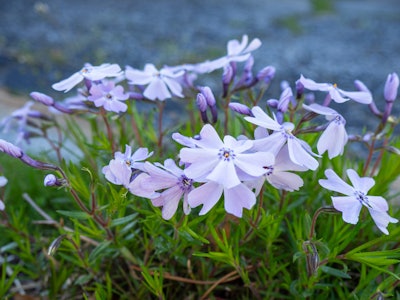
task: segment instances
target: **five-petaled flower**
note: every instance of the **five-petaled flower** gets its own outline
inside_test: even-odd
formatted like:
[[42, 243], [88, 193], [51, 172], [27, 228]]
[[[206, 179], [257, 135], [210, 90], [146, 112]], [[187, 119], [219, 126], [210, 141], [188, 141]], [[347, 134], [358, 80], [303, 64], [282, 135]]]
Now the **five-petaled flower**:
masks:
[[328, 107], [322, 106], [316, 103], [308, 105], [303, 104], [303, 107], [308, 110], [326, 116], [326, 118], [329, 122], [326, 128], [318, 140], [317, 147], [319, 154], [322, 154], [327, 151], [330, 159], [343, 154], [344, 148], [348, 140], [348, 136], [345, 127], [346, 122], [344, 118], [338, 113], [334, 110]]
[[107, 180], [114, 184], [118, 185], [122, 185], [127, 188], [129, 188], [129, 185], [136, 174], [135, 170], [143, 171], [143, 166], [144, 162], [141, 162], [151, 156], [153, 152], [149, 153], [147, 148], [139, 148], [131, 155], [131, 147], [126, 144], [126, 149], [125, 153], [117, 152], [115, 154], [115, 158], [110, 161], [109, 165], [103, 167], [102, 172], [105, 176]]
[[115, 83], [111, 81], [103, 82], [99, 84], [93, 84], [89, 91], [90, 95], [87, 100], [93, 101], [96, 107], [104, 107], [105, 110], [114, 112], [118, 113], [121, 112], [125, 112], [127, 109], [127, 105], [120, 101], [124, 101], [128, 99], [129, 95], [124, 92], [123, 87], [119, 85], [115, 87]]
[[143, 71], [131, 68], [130, 67], [126, 68], [125, 75], [128, 80], [130, 84], [137, 85], [147, 85], [143, 93], [144, 97], [151, 100], [155, 100], [157, 99], [161, 101], [172, 97], [172, 95], [179, 97], [183, 97], [182, 88], [178, 80], [184, 73], [184, 71], [173, 72], [173, 70], [169, 68], [163, 68], [159, 70], [155, 68], [154, 64], [146, 64]]
[[85, 64], [85, 66], [79, 71], [73, 74], [68, 78], [56, 83], [52, 85], [53, 89], [60, 91], [68, 92], [70, 90], [78, 84], [85, 79], [92, 81], [98, 81], [103, 79], [107, 77], [117, 77], [122, 75], [122, 72], [120, 66], [116, 64], [103, 64], [99, 66], [93, 66], [89, 64]]
[[184, 171], [178, 167], [172, 159], [166, 159], [163, 165], [159, 163], [152, 164], [146, 161], [143, 166], [143, 173], [136, 177], [129, 186], [129, 191], [133, 194], [151, 199], [152, 204], [157, 207], [162, 206], [162, 216], [166, 221], [172, 218], [176, 211], [180, 200], [183, 196], [183, 210], [185, 214], [189, 214], [190, 210], [190, 206], [188, 204], [188, 194], [193, 190], [193, 180], [184, 175]]
[[324, 172], [327, 178], [319, 180], [319, 184], [326, 189], [334, 191], [345, 195], [347, 196], [332, 196], [331, 198], [335, 209], [341, 212], [344, 221], [351, 224], [355, 224], [358, 222], [360, 211], [363, 206], [367, 207], [370, 214], [378, 228], [385, 234], [389, 234], [387, 227], [389, 223], [398, 223], [397, 219], [393, 218], [387, 213], [388, 209], [388, 205], [385, 199], [380, 196], [372, 196], [368, 195], [368, 191], [372, 188], [375, 183], [374, 179], [367, 177], [361, 177], [352, 169], [347, 169], [347, 175], [353, 186], [350, 185], [343, 181], [333, 170], [329, 169]]
[[207, 124], [202, 128], [199, 139], [192, 139], [191, 142], [196, 146], [191, 148], [182, 148], [179, 155], [182, 162], [188, 164], [188, 167], [184, 170], [184, 174], [197, 182], [206, 182], [191, 192], [188, 196], [188, 202], [191, 207], [195, 207], [199, 205], [203, 205], [200, 214], [205, 214], [213, 207], [224, 192], [225, 206], [226, 211], [236, 216], [241, 217], [243, 208], [251, 208], [255, 203], [255, 196], [248, 187], [241, 182], [248, 177], [258, 177], [263, 175], [266, 171], [262, 166], [274, 164], [274, 156], [268, 152], [252, 152], [248, 151], [253, 147], [253, 141], [249, 140], [237, 140], [230, 136], [225, 136], [222, 141], [215, 130], [211, 125]]
[[336, 84], [324, 83], [317, 83], [311, 79], [305, 78], [302, 74], [300, 78], [297, 82], [301, 84], [305, 88], [309, 90], [315, 91], [316, 90], [321, 91], [328, 92], [332, 100], [338, 103], [342, 103], [347, 101], [351, 99], [357, 102], [364, 104], [370, 104], [372, 101], [372, 96], [369, 92], [365, 91], [345, 91], [339, 88], [338, 88]]

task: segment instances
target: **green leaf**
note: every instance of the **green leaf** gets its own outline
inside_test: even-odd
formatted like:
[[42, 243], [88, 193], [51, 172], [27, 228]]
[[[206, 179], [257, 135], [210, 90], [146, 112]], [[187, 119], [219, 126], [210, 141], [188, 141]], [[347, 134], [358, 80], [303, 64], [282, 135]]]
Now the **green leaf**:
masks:
[[111, 227], [119, 226], [120, 225], [133, 221], [138, 215], [139, 214], [135, 213], [124, 217], [112, 220], [110, 226]]
[[344, 272], [338, 269], [327, 266], [322, 266], [318, 268], [322, 271], [324, 271], [323, 272], [336, 277], [348, 279], [351, 279], [351, 276]]
[[86, 212], [78, 211], [70, 211], [60, 210], [56, 210], [56, 212], [62, 215], [77, 219], [88, 219], [91, 217]]

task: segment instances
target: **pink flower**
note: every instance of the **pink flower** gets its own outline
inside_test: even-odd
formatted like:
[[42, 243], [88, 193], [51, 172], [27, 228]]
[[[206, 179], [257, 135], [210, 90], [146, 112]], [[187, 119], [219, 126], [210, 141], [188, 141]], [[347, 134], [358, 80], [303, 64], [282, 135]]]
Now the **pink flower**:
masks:
[[351, 186], [345, 182], [332, 170], [328, 168], [325, 172], [327, 179], [323, 179], [319, 180], [320, 185], [326, 189], [344, 194], [345, 196], [336, 197], [332, 196], [333, 205], [335, 209], [341, 212], [344, 221], [351, 224], [355, 224], [358, 222], [360, 211], [363, 206], [367, 207], [370, 214], [378, 228], [385, 234], [389, 234], [387, 227], [389, 223], [396, 223], [399, 221], [389, 216], [388, 212], [388, 205], [385, 199], [380, 196], [373, 196], [367, 195], [368, 192], [376, 182], [370, 177], [359, 177], [355, 171], [351, 169], [347, 169], [347, 175], [354, 186]]
[[153, 64], [146, 64], [143, 71], [131, 68], [127, 68], [125, 72], [126, 77], [130, 82], [128, 83], [135, 85], [148, 85], [142, 94], [148, 99], [153, 100], [157, 99], [161, 101], [172, 97], [172, 95], [179, 97], [183, 97], [182, 88], [177, 78], [180, 77], [184, 74], [184, 71], [173, 72], [170, 68], [164, 68], [160, 70], [156, 69]]
[[339, 155], [343, 155], [344, 147], [348, 140], [348, 136], [345, 127], [346, 122], [344, 118], [334, 110], [328, 107], [322, 106], [317, 104], [313, 104], [307, 105], [303, 104], [303, 107], [308, 110], [320, 114], [325, 115], [327, 120], [329, 121], [328, 125], [318, 140], [317, 147], [319, 154], [322, 154], [327, 151], [329, 159], [331, 159]]
[[96, 107], [104, 107], [105, 110], [114, 112], [118, 113], [121, 112], [125, 112], [127, 109], [127, 105], [120, 101], [124, 101], [128, 99], [129, 95], [125, 94], [122, 86], [115, 86], [114, 82], [110, 81], [109, 82], [105, 82], [98, 84], [94, 84], [90, 89], [89, 93], [91, 94], [88, 98], [88, 100], [93, 101]]
[[304, 88], [315, 91], [315, 90], [328, 92], [330, 96], [334, 101], [338, 103], [342, 103], [347, 101], [351, 99], [357, 102], [364, 104], [370, 104], [372, 101], [372, 95], [365, 91], [355, 91], [349, 92], [338, 88], [336, 84], [324, 83], [317, 83], [311, 79], [307, 79], [302, 74], [298, 82], [298, 83], [302, 84]]
[[121, 68], [116, 64], [103, 64], [99, 66], [93, 66], [87, 63], [81, 70], [75, 73], [66, 79], [63, 80], [52, 85], [53, 89], [59, 91], [63, 91], [66, 93], [83, 80], [86, 79], [93, 81], [101, 80], [107, 77], [117, 77], [122, 75]]

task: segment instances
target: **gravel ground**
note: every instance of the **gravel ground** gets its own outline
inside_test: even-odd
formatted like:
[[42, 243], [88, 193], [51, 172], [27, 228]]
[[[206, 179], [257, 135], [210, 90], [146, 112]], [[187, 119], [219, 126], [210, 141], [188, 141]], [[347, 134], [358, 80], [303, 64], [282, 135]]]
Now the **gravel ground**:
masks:
[[10, 1], [0, 0], [0, 88], [26, 95], [34, 89], [56, 95], [50, 88], [51, 84], [70, 75], [87, 62], [95, 64], [109, 62], [141, 68], [149, 61], [159, 66], [165, 64], [172, 65], [215, 58], [225, 53], [226, 42], [231, 39], [240, 39], [243, 34], [248, 34], [250, 38], [259, 37], [264, 45], [255, 52], [256, 70], [270, 64], [277, 68], [276, 87], [283, 78], [293, 82], [302, 74], [321, 82], [336, 82], [344, 89], [353, 89], [353, 79], [360, 79], [369, 86], [377, 99], [381, 97], [387, 74], [394, 71], [400, 72], [400, 6], [397, 0], [334, 0], [332, 10], [319, 14], [311, 3], [318, 1], [294, 0], [217, 0], [154, 0], [150, 1], [124, 0], [115, 1], [73, 0], [45, 0], [41, 1], [19, 0]]

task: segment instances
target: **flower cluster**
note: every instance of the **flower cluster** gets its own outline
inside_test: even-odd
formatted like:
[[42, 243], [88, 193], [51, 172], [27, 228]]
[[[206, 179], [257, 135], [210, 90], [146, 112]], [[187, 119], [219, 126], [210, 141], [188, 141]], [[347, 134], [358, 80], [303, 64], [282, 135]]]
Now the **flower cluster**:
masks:
[[[104, 117], [107, 110], [120, 116], [127, 112], [130, 100], [148, 100], [162, 104], [166, 99], [191, 97], [196, 92], [195, 102], [204, 125], [197, 136], [188, 137], [176, 132], [172, 135], [174, 140], [183, 146], [178, 155], [180, 168], [172, 158], [165, 159], [163, 165], [159, 162], [152, 163], [147, 159], [154, 153], [141, 146], [132, 154], [131, 146], [127, 145], [124, 153], [116, 152], [113, 159], [101, 169], [106, 179], [116, 185], [121, 185], [134, 195], [150, 199], [154, 206], [162, 208], [163, 219], [171, 219], [178, 208], [179, 201], [183, 198], [183, 210], [186, 215], [194, 208], [201, 206], [200, 215], [208, 213], [223, 196], [225, 211], [237, 217], [243, 217], [243, 208], [250, 209], [256, 204], [256, 199], [266, 182], [274, 188], [291, 192], [298, 190], [305, 184], [302, 177], [294, 172], [316, 171], [320, 165], [320, 159], [326, 152], [330, 160], [343, 154], [350, 137], [345, 129], [346, 121], [341, 114], [329, 106], [332, 100], [339, 104], [352, 100], [358, 103], [368, 105], [375, 114], [382, 117], [382, 123], [387, 121], [394, 100], [397, 96], [399, 81], [396, 73], [390, 74], [385, 85], [384, 95], [387, 105], [383, 114], [377, 110], [371, 93], [360, 80], [355, 82], [356, 91], [346, 91], [331, 83], [318, 83], [301, 75], [295, 84], [295, 94], [287, 81], [281, 84], [282, 91], [278, 99], [268, 99], [266, 109], [259, 105], [258, 100], [252, 100], [250, 108], [244, 103], [230, 102], [231, 97], [243, 90], [253, 88], [259, 83], [264, 92], [275, 75], [275, 67], [267, 66], [253, 75], [254, 58], [251, 53], [262, 45], [259, 39], [250, 41], [246, 35], [240, 40], [228, 41], [226, 56], [200, 63], [158, 68], [149, 62], [142, 70], [127, 66], [123, 71], [118, 64], [103, 64], [99, 66], [88, 64], [68, 78], [52, 85], [55, 90], [67, 92], [79, 84], [84, 83], [78, 90], [78, 95], [63, 102], [56, 101], [49, 96], [36, 92], [30, 94], [34, 100], [61, 112], [69, 114], [80, 111], [99, 113]], [[365, 196], [370, 186], [357, 186], [358, 182], [369, 182], [373, 179], [357, 178], [353, 171], [347, 172], [356, 188], [352, 190], [340, 188], [339, 178], [328, 170], [328, 181], [319, 181], [323, 187], [353, 196], [348, 198], [332, 197], [334, 207], [343, 213], [343, 220], [355, 224], [361, 205], [367, 206], [379, 229], [386, 234], [387, 225], [396, 221], [387, 214], [388, 207], [382, 199]], [[222, 68], [223, 103], [218, 103], [210, 87], [195, 85], [196, 76], [214, 71]], [[228, 134], [228, 109], [243, 115], [250, 128], [254, 128], [253, 139], [243, 135], [235, 137]], [[26, 133], [30, 117], [45, 118], [42, 114], [31, 109], [31, 102], [3, 122], [7, 127], [12, 118], [18, 120], [20, 133]], [[211, 111], [211, 123], [216, 124], [218, 119], [218, 109], [223, 106], [225, 114], [224, 124], [225, 136], [221, 139], [216, 129], [210, 124], [207, 110]], [[315, 102], [315, 96], [307, 97], [304, 90], [324, 93], [324, 100], [319, 104]], [[308, 122], [319, 115], [325, 116], [327, 123], [312, 127]], [[316, 154], [306, 133], [321, 133], [316, 146]], [[45, 179], [45, 186], [58, 185], [54, 177]], [[158, 146], [162, 147], [162, 127], [160, 122]], [[107, 122], [108, 136], [112, 139], [112, 128]], [[242, 74], [237, 66], [241, 62], [245, 63]], [[295, 119], [294, 112], [301, 116]], [[139, 142], [140, 132], [136, 127]], [[116, 149], [111, 140], [111, 149]], [[336, 182], [337, 187], [329, 182]]]

